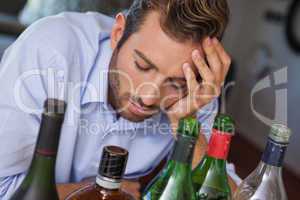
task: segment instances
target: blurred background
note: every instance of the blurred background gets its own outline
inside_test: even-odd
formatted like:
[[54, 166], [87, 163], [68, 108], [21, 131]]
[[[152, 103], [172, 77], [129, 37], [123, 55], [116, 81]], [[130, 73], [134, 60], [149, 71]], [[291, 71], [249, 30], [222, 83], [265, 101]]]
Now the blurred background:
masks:
[[[230, 161], [234, 162], [239, 176], [245, 178], [257, 165], [266, 142], [270, 123], [276, 121], [287, 123], [292, 130], [293, 134], [285, 160], [284, 179], [289, 198], [295, 200], [299, 199], [300, 177], [300, 124], [300, 112], [297, 105], [300, 101], [300, 89], [298, 78], [300, 74], [300, 0], [228, 0], [231, 8], [231, 21], [223, 41], [227, 50], [233, 58], [232, 68], [225, 86], [224, 93], [220, 99], [221, 105], [221, 111], [232, 115], [236, 121], [238, 134], [233, 141], [230, 157]], [[113, 16], [118, 12], [127, 9], [133, 0], [22, 0], [0, 0], [0, 58], [4, 51], [27, 26], [40, 18], [66, 11], [76, 11], [80, 12], [93, 11], [104, 13]]]
[[300, 178], [300, 126], [299, 121], [300, 117], [300, 113], [297, 105], [300, 101], [300, 85], [299, 81], [300, 67], [300, 0], [229, 0], [231, 11], [231, 21], [228, 30], [224, 39], [225, 46], [233, 58], [233, 63], [231, 75], [228, 81], [229, 84], [232, 80], [234, 85], [230, 87], [224, 96], [223, 101], [223, 111], [232, 115], [236, 121], [237, 127], [238, 137], [235, 138], [231, 154], [231, 158], [235, 164], [239, 175], [244, 178], [249, 173], [249, 169], [254, 168], [259, 160], [263, 149], [265, 147], [266, 139], [272, 120], [286, 123], [291, 128], [293, 133], [285, 160], [285, 166], [283, 175], [286, 187], [289, 194], [289, 199], [299, 199]]

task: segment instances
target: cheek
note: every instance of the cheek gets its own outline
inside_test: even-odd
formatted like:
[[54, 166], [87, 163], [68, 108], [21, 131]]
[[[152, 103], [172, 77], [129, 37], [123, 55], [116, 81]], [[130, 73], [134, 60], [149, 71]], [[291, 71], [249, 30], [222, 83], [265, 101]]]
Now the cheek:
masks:
[[120, 59], [120, 63], [124, 63], [126, 64], [119, 64], [118, 67], [120, 82], [120, 87], [121, 93], [127, 93], [134, 94], [135, 90], [141, 83], [144, 79], [143, 78], [143, 74], [142, 74], [131, 64], [130, 63], [132, 62], [121, 62], [122, 60], [121, 61]]

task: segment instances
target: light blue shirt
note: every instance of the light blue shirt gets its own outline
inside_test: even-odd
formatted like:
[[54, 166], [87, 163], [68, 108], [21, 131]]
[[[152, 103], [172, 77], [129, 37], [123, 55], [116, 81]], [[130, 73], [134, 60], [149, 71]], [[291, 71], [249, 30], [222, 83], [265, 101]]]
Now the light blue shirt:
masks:
[[[130, 152], [126, 174], [126, 178], [135, 178], [145, 175], [155, 168], [162, 159], [169, 154], [174, 142], [170, 129], [167, 117], [161, 113], [140, 123], [134, 123], [122, 118], [117, 119], [113, 110], [107, 101], [108, 78], [107, 72], [112, 53], [110, 46], [110, 33], [114, 20], [98, 13], [63, 13], [59, 15], [42, 19], [31, 26], [7, 49], [0, 64], [0, 194], [0, 199], [8, 199], [24, 179], [32, 159], [41, 119], [43, 103], [46, 98], [57, 98], [65, 100], [68, 104], [61, 134], [56, 166], [56, 183], [78, 182], [85, 178], [96, 176], [103, 146], [109, 145], [117, 145], [125, 148]], [[216, 100], [198, 111], [198, 118], [203, 126], [204, 134], [209, 138], [211, 127], [219, 105]]]

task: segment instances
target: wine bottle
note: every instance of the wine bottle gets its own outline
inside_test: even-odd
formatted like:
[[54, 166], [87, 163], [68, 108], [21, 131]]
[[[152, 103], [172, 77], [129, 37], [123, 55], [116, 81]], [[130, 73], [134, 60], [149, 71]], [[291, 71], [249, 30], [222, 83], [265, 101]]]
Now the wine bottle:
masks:
[[287, 200], [287, 196], [285, 190], [282, 178], [282, 166], [284, 158], [285, 153], [288, 145], [291, 132], [289, 128], [284, 125], [280, 124], [273, 124], [269, 135], [267, 144], [261, 160], [258, 166], [241, 184], [234, 195], [234, 200]]
[[106, 146], [103, 150], [102, 157], [99, 168], [98, 172], [98, 176], [96, 178], [96, 183], [87, 187], [82, 188], [76, 191], [67, 197], [66, 200], [125, 200], [135, 200], [131, 195], [126, 193], [120, 189], [121, 184], [124, 172], [126, 167], [128, 156], [128, 151], [120, 147], [114, 146]]
[[211, 137], [209, 142], [208, 149], [204, 157], [198, 166], [193, 170], [192, 177], [198, 200], [227, 200], [231, 199], [231, 190], [228, 181], [226, 170], [226, 162], [229, 150], [231, 139], [234, 134], [234, 123], [231, 117], [223, 114], [219, 114], [215, 119], [214, 123]]
[[58, 200], [58, 194], [56, 189], [55, 174], [55, 170], [56, 156], [58, 148], [61, 129], [63, 123], [64, 117], [64, 113], [66, 109], [66, 103], [62, 101], [54, 99], [47, 99], [44, 105], [44, 111], [42, 115], [41, 123], [34, 156], [28, 172], [25, 178], [20, 186], [10, 199], [13, 200]]
[[199, 133], [200, 125], [196, 119], [190, 117], [180, 120], [179, 125], [177, 132], [177, 139], [175, 143], [175, 147], [170, 160], [167, 164], [161, 175], [153, 182], [143, 195], [143, 200], [196, 200], [196, 195], [193, 187], [191, 174], [192, 170], [192, 166], [191, 165], [193, 157], [194, 149]]

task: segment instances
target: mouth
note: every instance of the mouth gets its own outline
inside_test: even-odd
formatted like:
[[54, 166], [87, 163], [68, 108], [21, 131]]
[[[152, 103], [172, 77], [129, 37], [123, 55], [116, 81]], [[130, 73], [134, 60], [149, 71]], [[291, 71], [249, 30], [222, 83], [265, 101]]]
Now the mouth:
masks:
[[156, 111], [158, 110], [152, 110], [145, 108], [141, 106], [137, 103], [135, 102], [131, 99], [129, 99], [129, 101], [128, 110], [133, 114], [137, 116], [145, 118], [150, 116], [158, 112]]

